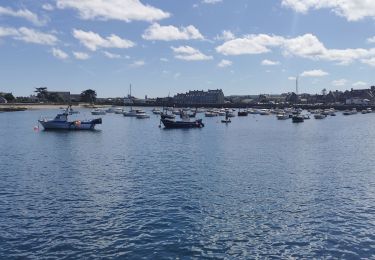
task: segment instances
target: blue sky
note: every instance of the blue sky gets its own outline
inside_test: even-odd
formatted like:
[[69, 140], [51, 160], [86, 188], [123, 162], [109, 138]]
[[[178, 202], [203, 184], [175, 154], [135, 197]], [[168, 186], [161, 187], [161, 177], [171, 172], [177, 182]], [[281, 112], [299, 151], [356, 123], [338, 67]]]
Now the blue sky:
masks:
[[129, 92], [129, 84], [133, 85], [133, 95], [140, 97], [147, 95], [151, 97], [172, 95], [194, 89], [223, 89], [225, 95], [241, 94], [280, 93], [294, 91], [294, 77], [300, 76], [300, 92], [317, 93], [324, 88], [331, 90], [343, 90], [353, 88], [365, 88], [373, 84], [375, 61], [375, 1], [363, 0], [272, 0], [260, 1], [238, 0], [94, 0], [40, 0], [9, 0], [0, 2], [0, 91], [12, 92], [16, 95], [29, 96], [36, 87], [45, 86], [52, 90], [68, 90], [76, 94], [87, 88], [96, 89], [100, 97], [123, 96]]

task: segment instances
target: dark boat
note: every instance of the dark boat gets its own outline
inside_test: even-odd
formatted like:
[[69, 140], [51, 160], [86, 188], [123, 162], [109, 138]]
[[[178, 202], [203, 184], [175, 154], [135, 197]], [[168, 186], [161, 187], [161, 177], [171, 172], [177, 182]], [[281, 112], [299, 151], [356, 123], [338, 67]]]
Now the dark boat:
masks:
[[240, 111], [238, 111], [238, 116], [248, 116], [248, 111], [247, 110], [243, 111], [238, 110]]
[[304, 122], [304, 116], [300, 115], [293, 115], [292, 120], [293, 123], [300, 123]]
[[200, 119], [193, 121], [176, 121], [171, 119], [167, 119], [167, 118], [165, 119], [161, 119], [161, 121], [163, 124], [165, 128], [200, 128], [204, 127], [204, 124], [202, 123], [202, 119]]

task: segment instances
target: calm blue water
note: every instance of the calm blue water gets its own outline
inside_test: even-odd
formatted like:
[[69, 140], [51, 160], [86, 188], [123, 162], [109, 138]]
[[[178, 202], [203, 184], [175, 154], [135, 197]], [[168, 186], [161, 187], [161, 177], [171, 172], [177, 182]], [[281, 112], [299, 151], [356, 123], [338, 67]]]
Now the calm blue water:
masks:
[[55, 109], [0, 114], [0, 259], [15, 258], [71, 258], [75, 259], [92, 258], [160, 259], [219, 258], [239, 259], [260, 258], [375, 258], [375, 114], [330, 117], [323, 120], [312, 119], [301, 124], [293, 124], [289, 121], [279, 121], [273, 116], [250, 116], [246, 118], [234, 118], [229, 126], [217, 122], [219, 118], [204, 118], [205, 127], [201, 129], [179, 130], [159, 130], [157, 116], [142, 120], [110, 114], [103, 117], [103, 124], [95, 132], [37, 132], [32, 129], [40, 115], [55, 115]]

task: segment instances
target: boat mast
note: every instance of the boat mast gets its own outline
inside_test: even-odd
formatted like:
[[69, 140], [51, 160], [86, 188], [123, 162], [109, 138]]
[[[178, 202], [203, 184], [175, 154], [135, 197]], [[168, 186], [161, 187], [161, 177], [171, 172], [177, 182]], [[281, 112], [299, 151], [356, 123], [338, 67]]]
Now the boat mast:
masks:
[[133, 109], [132, 108], [132, 104], [133, 100], [132, 102], [131, 88], [131, 83], [130, 85], [130, 93], [129, 97], [131, 105], [131, 110], [130, 108], [131, 112]]
[[298, 87], [298, 82], [299, 76], [297, 76], [296, 79], [296, 93], [298, 96], [298, 90], [299, 92]]

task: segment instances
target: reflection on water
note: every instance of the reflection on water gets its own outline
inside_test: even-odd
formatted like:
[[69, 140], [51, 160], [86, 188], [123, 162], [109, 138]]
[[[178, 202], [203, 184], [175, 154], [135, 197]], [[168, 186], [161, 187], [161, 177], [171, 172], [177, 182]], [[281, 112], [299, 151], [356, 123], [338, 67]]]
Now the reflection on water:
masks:
[[375, 254], [374, 242], [375, 170], [373, 157], [375, 144], [375, 114], [359, 115], [348, 117], [338, 116], [319, 121], [312, 119], [300, 124], [277, 120], [272, 116], [250, 116], [246, 118], [234, 118], [230, 125], [221, 124], [218, 118], [204, 118], [205, 127], [201, 129], [179, 130], [158, 129], [159, 121], [156, 116], [143, 120], [112, 114], [104, 116], [98, 131], [78, 132], [32, 131], [40, 114], [54, 115], [55, 111], [27, 111], [0, 114], [0, 258], [39, 258], [43, 257], [102, 258], [118, 257], [159, 259], [183, 257], [242, 258], [288, 257], [303, 258], [372, 258]]

